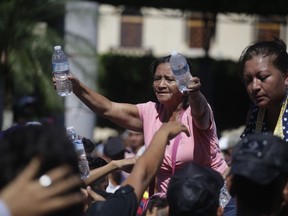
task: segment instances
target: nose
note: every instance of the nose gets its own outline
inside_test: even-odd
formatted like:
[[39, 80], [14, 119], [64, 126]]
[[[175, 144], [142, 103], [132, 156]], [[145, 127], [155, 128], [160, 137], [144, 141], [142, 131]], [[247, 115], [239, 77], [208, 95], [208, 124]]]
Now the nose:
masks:
[[163, 77], [160, 81], [159, 86], [161, 86], [161, 87], [166, 85], [166, 81]]
[[252, 86], [252, 90], [254, 90], [255, 91], [260, 89], [261, 87], [261, 85], [260, 80], [259, 80], [255, 78], [254, 80], [253, 78]]

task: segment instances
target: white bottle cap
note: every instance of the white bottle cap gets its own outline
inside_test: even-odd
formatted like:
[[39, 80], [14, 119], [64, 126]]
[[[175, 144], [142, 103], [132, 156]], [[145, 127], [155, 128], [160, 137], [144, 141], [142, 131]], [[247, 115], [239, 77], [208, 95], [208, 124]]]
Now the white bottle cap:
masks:
[[74, 130], [74, 127], [72, 126], [70, 126], [65, 128], [68, 130]]
[[60, 45], [56, 45], [55, 47], [54, 45], [54, 50], [60, 50], [61, 48], [61, 46]]

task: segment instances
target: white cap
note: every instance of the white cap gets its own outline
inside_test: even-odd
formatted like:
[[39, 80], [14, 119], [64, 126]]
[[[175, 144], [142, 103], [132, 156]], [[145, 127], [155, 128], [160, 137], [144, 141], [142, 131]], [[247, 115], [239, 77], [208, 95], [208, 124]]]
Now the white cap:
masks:
[[56, 45], [55, 47], [54, 45], [54, 50], [60, 50], [61, 48], [61, 46], [60, 45]]
[[74, 130], [74, 127], [73, 126], [69, 126], [65, 128], [68, 130]]

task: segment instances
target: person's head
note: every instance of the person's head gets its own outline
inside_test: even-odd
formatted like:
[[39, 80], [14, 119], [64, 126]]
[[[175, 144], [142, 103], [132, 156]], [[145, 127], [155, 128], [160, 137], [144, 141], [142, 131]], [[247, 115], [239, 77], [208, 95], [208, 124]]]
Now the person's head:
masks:
[[24, 124], [29, 121], [34, 121], [37, 117], [37, 100], [35, 97], [31, 96], [24, 96], [17, 100], [13, 106], [13, 122], [19, 124]]
[[212, 169], [201, 166], [191, 162], [183, 168], [176, 171], [174, 176], [170, 180], [167, 193], [167, 198], [169, 206], [169, 215], [172, 216], [214, 216], [222, 214], [222, 210], [219, 205], [219, 201], [220, 191], [224, 184], [224, 180], [220, 173]]
[[237, 203], [237, 209], [240, 215], [244, 215], [248, 213], [252, 215], [270, 214], [278, 212], [283, 201], [283, 191], [286, 185], [288, 177], [288, 144], [279, 137], [271, 134], [255, 134], [246, 136], [235, 146], [233, 150], [231, 168], [230, 172], [231, 180], [230, 192], [232, 196], [236, 197]]
[[143, 216], [167, 216], [169, 208], [167, 199], [162, 197], [156, 196], [152, 197], [154, 198], [149, 199], [149, 201], [145, 210], [142, 215]]
[[271, 105], [280, 104], [283, 100], [283, 98], [286, 94], [286, 87], [288, 84], [288, 80], [287, 76], [288, 72], [288, 55], [286, 51], [286, 45], [281, 39], [276, 39], [272, 41], [262, 41], [256, 42], [246, 48], [242, 53], [239, 59], [240, 71], [241, 78], [242, 78], [247, 92], [249, 96], [253, 103], [260, 107], [267, 108], [271, 107]]
[[144, 144], [144, 134], [142, 132], [138, 132], [130, 130], [128, 130], [128, 137], [127, 135], [128, 142], [132, 145], [130, 145], [133, 151], [137, 151], [134, 153], [138, 153], [137, 152]]
[[103, 151], [105, 158], [108, 162], [111, 160], [117, 160], [124, 159], [124, 155], [126, 150], [125, 146], [120, 136], [115, 136], [117, 137], [109, 137], [105, 143], [104, 146], [104, 151]]
[[154, 76], [153, 87], [156, 96], [159, 102], [160, 103], [166, 105], [172, 104], [176, 104], [178, 105], [183, 100], [183, 96], [181, 92], [178, 89], [176, 81], [170, 66], [169, 61], [171, 56], [169, 55], [170, 56], [161, 57], [157, 59], [153, 62], [151, 66], [151, 70]]
[[[27, 125], [29, 126], [20, 126], [3, 134], [0, 140], [0, 190], [13, 180], [27, 165], [33, 157], [38, 157], [41, 161], [41, 165], [35, 179], [37, 179], [51, 169], [65, 164], [70, 165], [73, 174], [80, 175], [78, 167], [78, 159], [73, 145], [69, 140], [66, 134], [66, 128], [58, 128], [55, 126]], [[70, 215], [81, 215], [83, 210], [83, 204], [72, 206], [59, 211], [56, 211], [47, 215], [51, 216]], [[80, 191], [80, 186], [66, 192], [69, 194], [76, 191]]]

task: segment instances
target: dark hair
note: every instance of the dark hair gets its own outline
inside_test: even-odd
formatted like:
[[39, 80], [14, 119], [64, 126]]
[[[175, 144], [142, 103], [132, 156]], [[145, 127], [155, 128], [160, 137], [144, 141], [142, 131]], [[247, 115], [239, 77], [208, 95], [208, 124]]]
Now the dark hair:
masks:
[[285, 43], [280, 39], [274, 38], [274, 40], [272, 41], [261, 41], [255, 42], [251, 45], [245, 48], [242, 53], [239, 59], [240, 71], [240, 75], [242, 78], [245, 62], [251, 59], [256, 56], [267, 57], [269, 57], [272, 63], [276, 68], [280, 70], [281, 73], [286, 74], [288, 71], [288, 55], [286, 50], [287, 48]]
[[287, 178], [285, 175], [281, 174], [271, 182], [268, 184], [264, 185], [254, 182], [247, 178], [239, 175], [233, 175], [231, 184], [230, 193], [233, 197], [237, 197], [237, 201], [239, 204], [239, 208], [241, 212], [246, 213], [250, 215], [264, 215], [274, 213], [279, 210], [282, 202], [282, 198], [283, 190], [287, 182]]
[[97, 157], [87, 156], [87, 159], [89, 163], [89, 167], [91, 170], [94, 169], [99, 168], [108, 164], [107, 161], [100, 157]]
[[150, 67], [150, 71], [151, 69], [152, 74], [155, 74], [156, 70], [158, 66], [159, 65], [163, 63], [169, 63], [171, 55], [167, 55], [169, 56], [160, 57], [154, 60], [151, 65]]
[[189, 215], [197, 216], [216, 216], [219, 205], [219, 199], [220, 189], [218, 194], [217, 192], [212, 193], [207, 187], [207, 184], [213, 185], [213, 182], [205, 183], [206, 179], [204, 178], [201, 182], [199, 179], [195, 180], [193, 176], [184, 178], [186, 180], [180, 179], [175, 178], [170, 180], [169, 187], [167, 196], [168, 200], [170, 209], [169, 210], [169, 216], [191, 216]]
[[83, 137], [82, 140], [85, 150], [86, 154], [89, 154], [94, 150], [95, 146], [95, 145], [92, 140], [89, 139], [85, 137]]
[[143, 213], [142, 216], [146, 216], [147, 212], [148, 211], [152, 212], [153, 208], [155, 207], [159, 210], [166, 208], [168, 206], [168, 202], [166, 198], [161, 197], [157, 196], [155, 196], [151, 198], [148, 203], [146, 208]]
[[175, 171], [175, 174], [171, 178], [168, 187], [167, 194], [167, 198], [169, 205], [169, 215], [174, 216], [216, 216], [219, 205], [220, 192], [224, 185], [224, 180], [221, 174], [211, 168], [201, 166], [201, 165], [191, 162], [190, 162], [180, 169]]
[[[67, 137], [65, 128], [59, 128], [55, 126], [49, 126], [29, 125], [27, 126], [20, 126], [11, 130], [3, 135], [0, 140], [0, 189], [4, 187], [14, 179], [27, 165], [33, 157], [39, 157], [41, 160], [41, 166], [35, 178], [36, 180], [38, 178], [49, 170], [60, 165], [69, 164], [76, 175], [80, 175], [78, 167], [78, 159], [73, 145]], [[82, 204], [76, 205], [57, 211], [47, 215], [51, 216], [70, 215], [81, 215], [83, 208]], [[76, 187], [68, 192], [76, 191], [80, 191], [80, 187]]]

